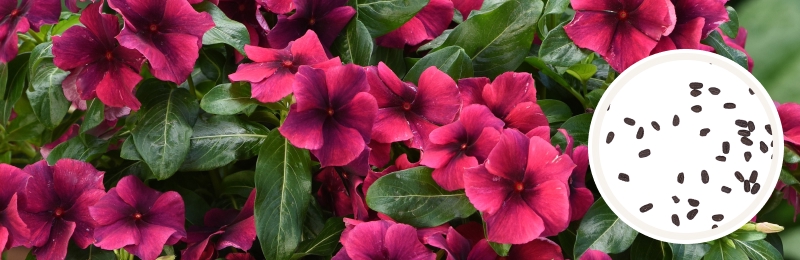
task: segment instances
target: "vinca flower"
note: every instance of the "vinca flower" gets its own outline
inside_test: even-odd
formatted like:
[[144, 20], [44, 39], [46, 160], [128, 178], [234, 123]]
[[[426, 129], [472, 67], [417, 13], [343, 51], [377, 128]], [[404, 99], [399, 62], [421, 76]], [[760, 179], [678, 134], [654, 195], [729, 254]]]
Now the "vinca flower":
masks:
[[31, 29], [38, 30], [42, 24], [52, 24], [57, 22], [60, 14], [61, 5], [59, 0], [4, 0], [0, 2], [0, 63], [7, 63], [17, 56], [19, 42], [17, 33], [23, 33]]
[[30, 177], [29, 174], [13, 166], [6, 164], [0, 164], [0, 180], [3, 180], [0, 184], [0, 255], [3, 251], [14, 247], [27, 245], [30, 234], [30, 232], [27, 226], [20, 216], [19, 207], [19, 200]]
[[342, 234], [342, 243], [344, 247], [332, 258], [335, 260], [347, 260], [376, 259], [399, 260], [432, 260], [436, 259], [436, 255], [425, 247], [418, 239], [418, 234], [414, 227], [404, 224], [395, 223], [391, 221], [379, 220], [380, 221], [365, 222], [357, 224], [348, 232]]
[[294, 0], [294, 5], [296, 9], [295, 13], [289, 16], [283, 15], [279, 15], [277, 23], [268, 35], [269, 45], [273, 48], [282, 48], [286, 47], [288, 43], [297, 39], [307, 32], [307, 30], [312, 30], [317, 34], [322, 45], [326, 48], [330, 46], [339, 33], [346, 25], [355, 14], [355, 10], [351, 7], [346, 5], [348, 0]]
[[572, 136], [569, 135], [565, 129], [558, 129], [559, 132], [567, 138], [567, 144], [562, 154], [569, 156], [576, 166], [573, 170], [568, 182], [570, 189], [570, 208], [571, 214], [570, 221], [580, 220], [586, 213], [594, 202], [594, 197], [591, 191], [585, 186], [585, 178], [589, 164], [588, 151], [588, 147], [583, 145], [573, 148], [574, 144], [574, 140]]
[[433, 39], [441, 35], [448, 26], [452, 20], [454, 11], [453, 3], [449, 0], [430, 0], [428, 4], [424, 7], [413, 17], [400, 27], [376, 39], [377, 44], [385, 47], [403, 49], [406, 45], [413, 46]]
[[182, 251], [182, 259], [212, 259], [208, 252], [213, 252], [224, 249], [228, 247], [233, 247], [246, 251], [250, 249], [256, 237], [254, 214], [255, 189], [253, 189], [241, 210], [221, 209], [214, 208], [207, 212], [204, 217], [204, 226], [188, 230], [186, 239], [184, 239], [188, 244], [186, 249]]
[[728, 14], [723, 2], [716, 0], [672, 0], [675, 9], [676, 19], [676, 23], [673, 31], [659, 40], [658, 44], [652, 52], [653, 53], [676, 49], [699, 49], [701, 40], [720, 25], [728, 21]]
[[541, 108], [536, 102], [536, 91], [534, 81], [530, 73], [519, 73], [507, 72], [498, 76], [494, 81], [490, 83], [488, 78], [468, 78], [459, 80], [459, 88], [461, 91], [463, 101], [465, 106], [469, 104], [483, 104], [487, 106], [497, 118], [503, 119], [507, 128], [514, 128], [526, 133], [537, 127], [544, 126], [549, 126], [548, 122]]

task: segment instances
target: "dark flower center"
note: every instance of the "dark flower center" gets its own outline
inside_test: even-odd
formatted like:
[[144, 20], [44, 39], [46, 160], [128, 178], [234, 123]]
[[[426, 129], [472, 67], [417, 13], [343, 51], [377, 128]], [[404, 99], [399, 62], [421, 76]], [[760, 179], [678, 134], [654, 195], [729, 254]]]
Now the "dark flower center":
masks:
[[15, 9], [11, 11], [10, 15], [11, 17], [15, 17], [19, 14], [19, 10]]
[[152, 24], [149, 26], [149, 30], [154, 33], [157, 32], [158, 29], [158, 25], [156, 24]]
[[462, 143], [460, 147], [462, 151], [463, 150], [466, 150], [467, 146], [468, 146], [467, 143]]
[[626, 11], [622, 10], [618, 12], [618, 18], [619, 20], [623, 20], [627, 19], [628, 15], [628, 13]]
[[138, 213], [136, 213], [131, 216], [135, 219], [133, 220], [141, 220], [142, 218], [142, 214], [137, 212]]
[[327, 112], [329, 116], [333, 116], [334, 112], [333, 108], [328, 108]]
[[113, 53], [111, 51], [107, 51], [105, 55], [105, 58], [110, 61], [113, 59]]
[[282, 62], [282, 66], [286, 68], [289, 68], [293, 67], [293, 62], [290, 60], [286, 60]]
[[63, 209], [60, 207], [56, 209], [55, 210], [53, 214], [54, 217], [56, 218], [60, 218], [65, 214], [64, 209]]
[[402, 108], [403, 106], [403, 109], [407, 111], [410, 110], [411, 106], [411, 104], [407, 102], [404, 102]]
[[244, 11], [246, 7], [244, 4], [240, 4], [238, 8], [240, 12], [241, 11]]
[[315, 25], [316, 21], [315, 18], [310, 18], [308, 24], [311, 26]]
[[522, 182], [515, 182], [514, 189], [518, 192], [519, 192], [523, 191], [524, 187]]

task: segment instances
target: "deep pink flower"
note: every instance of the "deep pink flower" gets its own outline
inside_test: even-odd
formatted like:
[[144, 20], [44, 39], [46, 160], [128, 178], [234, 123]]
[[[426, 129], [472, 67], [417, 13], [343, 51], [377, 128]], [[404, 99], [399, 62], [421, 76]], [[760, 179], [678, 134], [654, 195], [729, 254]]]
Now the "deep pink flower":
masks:
[[2, 255], [3, 251], [14, 247], [27, 245], [30, 236], [30, 232], [27, 226], [20, 216], [18, 203], [19, 198], [22, 194], [30, 176], [29, 174], [13, 166], [6, 164], [0, 164], [0, 180], [3, 180], [0, 184], [0, 255]]
[[154, 259], [159, 256], [165, 244], [174, 244], [187, 235], [184, 226], [185, 212], [183, 200], [177, 192], [171, 191], [163, 193], [152, 189], [146, 186], [135, 176], [126, 176], [93, 206], [89, 208], [92, 217], [96, 220], [98, 225], [94, 233], [95, 245], [106, 250], [112, 250], [122, 248], [134, 255], [146, 260]]
[[560, 246], [547, 238], [541, 237], [521, 245], [513, 245], [506, 257], [499, 257], [489, 245], [487, 239], [480, 239], [476, 244], [471, 245], [468, 239], [467, 239], [454, 229], [450, 228], [447, 233], [446, 238], [441, 235], [433, 236], [428, 240], [428, 244], [435, 247], [443, 249], [447, 254], [447, 260], [475, 260], [496, 259], [519, 260], [564, 260]]
[[349, 232], [342, 234], [342, 240], [343, 248], [332, 258], [336, 260], [352, 260], [373, 259], [402, 260], [420, 260], [427, 259], [432, 260], [436, 259], [436, 255], [425, 247], [418, 239], [417, 232], [413, 227], [405, 224], [401, 224], [383, 220], [378, 221], [364, 222], [356, 225]]
[[379, 108], [372, 131], [372, 139], [381, 143], [389, 143], [410, 140], [407, 144], [412, 148], [421, 149], [428, 143], [428, 134], [439, 126], [453, 122], [461, 106], [458, 88], [453, 80], [445, 73], [432, 66], [422, 73], [419, 80], [419, 88], [408, 82], [402, 82], [391, 69], [382, 62], [376, 67], [367, 67], [367, 76], [370, 86], [369, 92], [375, 97]]
[[419, 162], [411, 163], [408, 159], [406, 154], [402, 154], [395, 160], [395, 164], [391, 165], [380, 172], [369, 171], [368, 175], [366, 177], [362, 186], [362, 190], [363, 194], [367, 194], [369, 187], [378, 179], [390, 173], [407, 169], [419, 166]]
[[463, 236], [457, 232], [454, 228], [450, 227], [446, 233], [446, 237], [442, 234], [433, 236], [428, 240], [428, 244], [434, 247], [442, 249], [446, 251], [447, 255], [447, 260], [467, 260], [471, 250], [471, 246], [469, 241]]
[[258, 0], [260, 5], [265, 6], [271, 12], [277, 14], [285, 14], [295, 9], [294, 5], [293, 0]]
[[575, 18], [564, 28], [568, 36], [580, 47], [592, 50], [603, 56], [614, 69], [621, 72], [636, 62], [648, 56], [656, 45], [663, 34], [670, 34], [675, 23], [675, 18], [671, 2], [664, 0], [571, 0], [572, 7], [576, 10]]
[[570, 221], [580, 220], [586, 213], [593, 203], [594, 199], [592, 192], [585, 186], [585, 177], [589, 165], [588, 152], [588, 148], [584, 145], [573, 148], [574, 140], [565, 129], [558, 129], [559, 132], [567, 138], [567, 144], [562, 154], [569, 156], [576, 166], [573, 170], [568, 182], [570, 190], [570, 198], [569, 196], [571, 214]]
[[319, 174], [316, 175], [314, 179], [322, 184], [317, 193], [318, 203], [324, 208], [331, 210], [335, 216], [342, 217], [352, 215], [354, 219], [361, 220], [365, 220], [369, 218], [369, 214], [364, 194], [361, 187], [364, 179], [360, 176], [341, 170], [336, 167], [326, 167], [321, 170]]
[[800, 148], [800, 104], [794, 103], [785, 103], [780, 105], [776, 104], [778, 113], [784, 133], [784, 139], [786, 143], [792, 145], [796, 148]]
[[351, 162], [363, 152], [369, 140], [377, 108], [376, 100], [368, 93], [369, 87], [364, 70], [356, 65], [349, 64], [341, 66], [332, 67], [326, 70], [316, 69], [306, 66], [300, 67], [293, 88], [297, 102], [291, 106], [290, 111], [284, 123], [278, 130], [294, 145], [301, 148], [309, 149], [320, 162], [322, 167], [333, 166], [342, 166]]
[[89, 206], [94, 205], [105, 193], [103, 182], [103, 172], [96, 170], [91, 164], [71, 159], [61, 159], [53, 166], [48, 166], [44, 160], [25, 167], [24, 171], [32, 176], [29, 180], [24, 192], [20, 197], [20, 215], [27, 225], [31, 232], [30, 240], [33, 252], [39, 259], [62, 259], [66, 256], [67, 248], [70, 238], [81, 248], [85, 248], [94, 242], [92, 235], [96, 224], [89, 212]]
[[285, 49], [272, 49], [249, 45], [245, 45], [245, 51], [253, 63], [240, 64], [236, 72], [228, 76], [231, 81], [247, 81], [252, 83], [252, 96], [261, 102], [266, 103], [276, 102], [292, 93], [292, 88], [298, 68], [303, 65], [310, 65], [316, 68], [325, 68], [341, 64], [339, 57], [329, 60], [315, 33], [309, 30], [304, 36], [292, 42]]
[[284, 48], [290, 42], [305, 34], [307, 30], [313, 30], [317, 34], [322, 45], [327, 48], [331, 45], [339, 33], [356, 13], [352, 7], [346, 5], [348, 0], [293, 0], [297, 10], [291, 16], [279, 15], [277, 23], [268, 35], [269, 45], [274, 48]]
[[256, 260], [253, 256], [248, 253], [230, 253], [226, 255], [225, 259], [228, 260]]
[[[269, 28], [264, 17], [263, 16], [260, 9], [261, 6], [257, 0], [219, 0], [218, 7], [231, 19], [240, 22], [247, 28], [250, 39], [250, 45], [268, 47], [266, 36], [269, 32]], [[235, 55], [235, 59], [237, 62], [244, 58], [240, 53], [236, 52]]]
[[800, 194], [792, 187], [785, 184], [781, 181], [782, 182], [778, 182], [775, 189], [783, 192], [783, 197], [787, 202], [790, 205], [794, 208], [794, 212], [793, 221], [796, 221], [797, 214], [800, 214]]
[[99, 13], [103, 3], [96, 3], [88, 6], [83, 12], [80, 19], [81, 23], [87, 27], [74, 26], [65, 31], [63, 36], [53, 36], [53, 62], [61, 69], [70, 71], [69, 79], [64, 80], [69, 83], [73, 83], [82, 100], [87, 100], [97, 97], [105, 104], [112, 107], [129, 107], [137, 111], [141, 105], [133, 94], [133, 90], [142, 78], [138, 72], [145, 58], [137, 51], [120, 46], [114, 38], [120, 32], [119, 21], [115, 15]]
[[125, 21], [125, 26], [117, 38], [122, 46], [138, 50], [147, 58], [151, 67], [151, 73], [157, 78], [179, 84], [185, 81], [192, 71], [202, 45], [202, 38], [205, 32], [214, 27], [214, 23], [208, 13], [199, 13], [192, 8], [187, 0], [144, 1], [130, 0], [108, 0], [109, 6], [122, 15]]
[[385, 166], [389, 162], [391, 155], [391, 143], [381, 143], [374, 140], [371, 140], [368, 146], [370, 148], [368, 160], [369, 165], [375, 166], [379, 168]]
[[43, 158], [47, 158], [53, 149], [60, 144], [65, 142], [70, 139], [77, 136], [79, 133], [80, 126], [77, 124], [72, 124], [59, 138], [52, 142], [44, 145], [40, 148], [40, 152]]
[[90, 1], [93, 3], [96, 1], [92, 0], [67, 0], [63, 2], [65, 3], [65, 4], [70, 11], [74, 13], [78, 13], [80, 10], [80, 8], [78, 6], [78, 2], [85, 2]]
[[487, 78], [468, 78], [459, 80], [459, 87], [464, 105], [473, 104], [483, 104], [487, 106], [497, 118], [502, 119], [508, 128], [515, 128], [526, 133], [539, 126], [549, 126], [547, 119], [537, 102], [535, 84], [531, 74], [525, 73], [506, 72], [498, 76], [491, 84]]
[[256, 237], [256, 233], [254, 215], [254, 202], [256, 192], [254, 188], [241, 210], [242, 211], [234, 210], [212, 209], [205, 214], [204, 221], [205, 227], [200, 227], [190, 228], [185, 241], [188, 244], [186, 249], [182, 251], [182, 259], [211, 259], [211, 257], [202, 257], [204, 252], [211, 251], [221, 250], [228, 247], [234, 247], [246, 251], [250, 249]]
[[581, 256], [580, 260], [612, 260], [612, 259], [609, 255], [604, 252], [598, 250], [590, 249], [589, 249]]
[[492, 149], [499, 140], [503, 125], [502, 121], [498, 119], [484, 105], [469, 105], [462, 109], [459, 120], [432, 131], [429, 137], [431, 144], [422, 152], [421, 164], [435, 169], [432, 174], [433, 179], [443, 188], [450, 191], [464, 188], [464, 176], [465, 169], [476, 166], [484, 162]]
[[672, 0], [675, 9], [676, 19], [674, 30], [665, 37], [661, 38], [652, 53], [656, 53], [669, 50], [678, 49], [699, 49], [700, 45], [700, 40], [706, 37], [713, 30], [723, 23], [729, 20], [728, 15], [723, 1], [713, 0]]
[[17, 56], [18, 48], [18, 38], [17, 33], [23, 33], [32, 28], [36, 30], [43, 24], [50, 24], [57, 23], [60, 15], [61, 5], [59, 0], [4, 0], [0, 2], [0, 63], [7, 63]]
[[452, 0], [454, 6], [456, 10], [457, 10], [461, 13], [463, 20], [466, 20], [471, 12], [475, 10], [479, 10], [481, 7], [484, 1], [482, 0]]
[[557, 235], [568, 226], [570, 216], [568, 179], [575, 166], [567, 155], [559, 155], [553, 146], [538, 137], [528, 138], [517, 130], [509, 129], [503, 131], [501, 140], [488, 156], [484, 165], [466, 170], [464, 177], [466, 195], [474, 206], [482, 212], [487, 228], [487, 238], [491, 241], [501, 243], [524, 244], [538, 237]]
[[449, 0], [430, 0], [428, 4], [424, 7], [412, 18], [400, 27], [391, 32], [375, 39], [377, 44], [385, 47], [402, 49], [406, 45], [415, 46], [425, 41], [434, 39], [443, 33], [453, 19], [454, 9], [453, 3]]

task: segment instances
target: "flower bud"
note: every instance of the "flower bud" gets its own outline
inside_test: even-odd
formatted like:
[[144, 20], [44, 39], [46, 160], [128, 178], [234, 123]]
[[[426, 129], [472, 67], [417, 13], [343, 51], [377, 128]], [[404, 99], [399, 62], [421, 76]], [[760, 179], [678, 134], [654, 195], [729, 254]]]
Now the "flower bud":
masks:
[[765, 233], [775, 233], [780, 232], [784, 230], [784, 227], [781, 226], [776, 224], [765, 222], [761, 222], [763, 223], [757, 223], [755, 229], [760, 232]]

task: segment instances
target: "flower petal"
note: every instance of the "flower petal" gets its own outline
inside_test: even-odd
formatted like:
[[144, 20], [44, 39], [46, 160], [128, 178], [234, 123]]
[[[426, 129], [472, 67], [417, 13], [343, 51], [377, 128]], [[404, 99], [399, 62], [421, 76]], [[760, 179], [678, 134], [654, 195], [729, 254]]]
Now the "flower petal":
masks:
[[[368, 143], [369, 141], [378, 108], [374, 98], [368, 92], [360, 92], [350, 99], [349, 102], [340, 107], [334, 112], [333, 119], [343, 126], [357, 130], [362, 138], [364, 143]], [[327, 143], [330, 139], [326, 139]]]
[[411, 226], [404, 224], [396, 224], [389, 227], [386, 231], [384, 243], [384, 247], [386, 248], [386, 257], [389, 259], [430, 260], [436, 259], [436, 255], [425, 247], [417, 238], [416, 230]]
[[329, 89], [325, 71], [322, 69], [317, 69], [307, 66], [301, 66], [298, 71], [295, 78], [295, 82], [292, 87], [296, 101], [297, 109], [300, 111], [304, 111], [310, 109], [320, 109], [324, 110], [331, 109]]
[[304, 65], [311, 65], [323, 62], [328, 60], [325, 50], [321, 44], [319, 39], [314, 31], [308, 30], [305, 35], [296, 40], [291, 45], [291, 53], [293, 58], [292, 62], [297, 66]]
[[120, 180], [115, 188], [118, 196], [126, 203], [131, 206], [144, 215], [148, 213], [153, 205], [159, 197], [161, 193], [144, 185], [136, 176], [130, 175], [124, 177]]
[[514, 128], [518, 129], [522, 132], [528, 132], [537, 127], [544, 126], [549, 126], [547, 119], [539, 105], [535, 102], [523, 102], [516, 105], [506, 116], [503, 120], [508, 128]]
[[498, 130], [490, 127], [486, 127], [474, 142], [474, 143], [467, 148], [466, 154], [470, 156], [474, 156], [478, 161], [479, 163], [483, 163], [488, 156], [492, 150], [500, 140], [501, 132]]
[[8, 164], [0, 164], [0, 180], [3, 180], [0, 183], [0, 209], [6, 208], [4, 205], [8, 205], [13, 196], [14, 198], [18, 192], [19, 193], [23, 192], [28, 180], [31, 176], [27, 173], [20, 169]]
[[612, 40], [611, 47], [605, 56], [612, 68], [618, 71], [623, 71], [636, 62], [648, 56], [657, 44], [659, 42], [648, 36], [637, 29], [629, 23], [618, 23], [615, 35]]
[[468, 142], [472, 143], [476, 141], [483, 132], [484, 128], [489, 127], [493, 128], [499, 131], [503, 128], [504, 124], [503, 121], [495, 117], [487, 107], [482, 105], [470, 105], [462, 109], [459, 120], [466, 131]]
[[[484, 87], [482, 95], [483, 99], [494, 115], [500, 118], [505, 118], [516, 106], [522, 102], [536, 102], [536, 94], [535, 85], [531, 74], [527, 73], [506, 72], [498, 76], [492, 83]], [[524, 133], [528, 130], [522, 130]]]
[[[19, 42], [17, 34], [27, 32], [30, 26], [28, 20], [24, 17], [17, 19], [11, 19], [11, 21], [0, 24], [0, 51], [0, 62], [7, 63], [14, 59], [18, 52], [18, 46]], [[8, 1], [10, 3], [14, 2]]]
[[494, 242], [501, 243], [519, 244], [528, 242], [538, 237], [545, 229], [542, 219], [532, 210], [518, 194], [512, 193], [504, 202], [502, 206], [494, 213], [484, 213], [484, 220], [486, 221], [487, 233], [487, 239]]
[[382, 108], [377, 111], [373, 128], [372, 129], [371, 137], [376, 141], [383, 143], [389, 143], [411, 139], [412, 135], [412, 131], [406, 118], [404, 110], [398, 107], [391, 107], [389, 108]]
[[134, 245], [125, 246], [124, 249], [142, 259], [154, 259], [159, 256], [162, 251], [163, 246], [166, 244], [168, 238], [175, 232], [174, 229], [157, 225], [150, 224], [144, 221], [135, 222], [141, 235], [139, 241]]
[[458, 86], [460, 94], [464, 107], [471, 104], [485, 104], [485, 103], [482, 97], [483, 90], [485, 85], [490, 84], [489, 79], [484, 77], [476, 77], [474, 78], [466, 78], [458, 80]]
[[[6, 229], [7, 235], [7, 240], [4, 242], [0, 241], [0, 250], [9, 246], [13, 247], [22, 246], [28, 246], [30, 231], [25, 223], [22, 219], [19, 212], [17, 194], [13, 194], [11, 198], [8, 201], [6, 208], [0, 212], [0, 228]], [[1, 234], [0, 238], [4, 237]]]
[[589, 249], [581, 256], [580, 260], [612, 260], [612, 259], [609, 255], [604, 252], [598, 250], [590, 249]]
[[451, 191], [462, 189], [464, 188], [464, 173], [466, 169], [478, 166], [478, 162], [474, 157], [465, 155], [462, 153], [458, 153], [445, 165], [443, 167], [437, 168], [432, 172], [432, 177], [440, 186], [446, 190]]
[[557, 180], [563, 183], [567, 182], [575, 165], [567, 155], [559, 155], [558, 151], [549, 143], [537, 137], [532, 137], [530, 140], [527, 160], [528, 162], [524, 181], [526, 186], [534, 186], [539, 185], [549, 180]]
[[678, 0], [674, 2], [678, 21], [688, 21], [698, 17], [704, 17], [704, 24], [702, 30], [701, 38], [705, 38], [709, 33], [720, 25], [730, 20], [729, 19], [725, 6], [724, 1], [700, 0]]
[[573, 188], [570, 192], [570, 221], [580, 220], [586, 213], [594, 202], [594, 198], [592, 193], [589, 189], [585, 188]]
[[562, 260], [564, 259], [561, 248], [558, 244], [544, 237], [540, 237], [521, 245], [513, 245], [508, 254], [508, 259], [513, 260]]
[[137, 98], [133, 95], [133, 91], [137, 84], [141, 81], [142, 77], [130, 68], [126, 66], [118, 64], [113, 64], [105, 74], [102, 80], [97, 84], [96, 92], [97, 96], [105, 105], [113, 107], [128, 107], [134, 110], [138, 110], [141, 105]]
[[464, 180], [465, 192], [470, 201], [478, 210], [487, 214], [494, 214], [502, 207], [504, 202], [513, 190], [514, 183], [507, 179], [489, 173], [484, 166], [480, 166], [468, 169], [464, 173]]
[[151, 224], [167, 227], [173, 229], [172, 233], [178, 234], [180, 236], [185, 236], [186, 234], [184, 226], [185, 216], [185, 208], [183, 199], [177, 192], [169, 191], [162, 194], [155, 202], [147, 213], [142, 212], [144, 216], [143, 216], [142, 220]]
[[669, 17], [670, 3], [667, 1], [652, 0], [648, 1], [637, 1], [634, 2], [640, 2], [639, 6], [634, 9], [628, 9], [627, 22], [621, 23], [631, 25], [638, 30], [652, 39], [657, 41], [670, 27], [674, 27], [675, 20], [669, 18], [665, 20], [665, 17]]
[[252, 84], [251, 87], [251, 91], [252, 97], [263, 103], [273, 103], [279, 101], [285, 97], [292, 93], [292, 87], [295, 80], [295, 76], [290, 70], [283, 68], [279, 68], [274, 73], [263, 80]]
[[419, 86], [417, 92], [416, 98], [413, 103], [412, 110], [432, 123], [439, 125], [447, 124], [453, 121], [458, 110], [461, 106], [461, 102], [458, 88], [453, 80], [446, 74], [435, 67], [431, 66], [422, 73], [419, 79]]
[[617, 11], [623, 8], [621, 1], [608, 1], [586, 0], [570, 0], [573, 9], [579, 11], [589, 10], [592, 11]]
[[272, 12], [278, 14], [284, 14], [289, 12], [293, 10], [294, 6], [293, 1], [289, 0], [261, 0], [265, 2], [266, 2], [266, 6], [270, 12]]
[[413, 136], [410, 140], [406, 141], [406, 145], [412, 148], [421, 150], [430, 144], [429, 136], [431, 132], [440, 127], [439, 126], [416, 114], [412, 113], [406, 113], [406, 117], [411, 130]]
[[350, 64], [330, 68], [325, 71], [325, 81], [327, 84], [327, 88], [329, 95], [329, 101], [332, 108], [337, 109], [348, 104], [361, 92], [367, 92], [369, 89], [369, 84], [367, 83], [365, 70], [358, 66]]
[[218, 240], [216, 249], [221, 250], [227, 247], [233, 247], [247, 251], [251, 248], [253, 242], [256, 238], [256, 230], [254, 217], [252, 216], [232, 225], [228, 226]]
[[362, 136], [356, 129], [344, 126], [332, 120], [327, 120], [323, 126], [323, 138], [324, 142], [319, 149], [311, 150], [312, 154], [318, 158], [322, 167], [335, 166], [342, 166], [348, 164], [361, 154], [366, 145]]
[[27, 166], [22, 170], [31, 175], [24, 192], [22, 194], [20, 204], [22, 206], [22, 210], [32, 213], [37, 213], [47, 211], [54, 209], [60, 205], [60, 201], [53, 189], [53, 168], [47, 165], [46, 161], [43, 160]]
[[324, 111], [318, 110], [314, 110], [298, 111], [297, 104], [293, 104], [290, 108], [289, 115], [279, 129], [280, 133], [289, 140], [291, 144], [300, 148], [311, 149], [320, 149], [324, 144], [323, 133], [328, 130], [323, 128], [327, 120], [327, 115]]
[[99, 199], [105, 195], [105, 190], [92, 189], [84, 191], [72, 206], [65, 214], [63, 218], [65, 220], [74, 222], [76, 226], [75, 232], [72, 236], [72, 240], [81, 248], [85, 248], [92, 244], [95, 240], [93, 236], [93, 231], [96, 225], [95, 221], [90, 214], [89, 206], [94, 205], [98, 202]]
[[[271, 76], [281, 67], [281, 63], [278, 61], [270, 61], [266, 62], [244, 63], [239, 65], [236, 71], [228, 76], [231, 81], [245, 81], [253, 83], [261, 82], [266, 78]], [[253, 58], [255, 56], [247, 56]]]
[[565, 183], [555, 180], [550, 180], [537, 185], [533, 190], [526, 190], [521, 193], [528, 206], [535, 211], [542, 220], [544, 224], [544, 229], [541, 236], [553, 236], [566, 229], [569, 223], [570, 218], [569, 189]]
[[76, 223], [68, 221], [58, 220], [53, 223], [49, 238], [45, 244], [33, 249], [33, 254], [36, 255], [37, 259], [63, 259], [66, 257], [68, 244], [76, 227]]
[[[573, 3], [573, 7], [577, 10], [575, 15], [572, 21], [564, 27], [565, 31], [578, 47], [589, 49], [603, 56], [608, 56], [612, 45], [612, 39], [615, 35], [615, 30], [617, 30], [618, 19], [616, 13], [601, 11], [584, 11], [589, 9], [575, 7]], [[614, 1], [578, 0], [574, 1], [588, 4], [598, 2], [596, 3], [616, 2]], [[612, 9], [616, 11], [621, 9]]]
[[139, 229], [134, 222], [132, 218], [126, 218], [106, 225], [102, 225], [97, 227], [94, 232], [94, 236], [96, 240], [95, 245], [105, 250], [113, 250], [138, 243], [141, 239], [141, 235]]
[[323, 16], [318, 18], [317, 18], [314, 30], [318, 35], [320, 41], [323, 46], [330, 46], [342, 30], [356, 13], [355, 9], [349, 6], [341, 6], [332, 10]]
[[378, 45], [388, 48], [403, 49], [407, 45], [417, 45], [428, 38], [425, 27], [418, 17], [412, 17], [410, 20], [397, 29], [375, 39]]
[[[70, 70], [82, 66], [100, 59], [104, 58], [105, 52], [109, 50], [103, 44], [100, 39], [85, 27], [77, 26], [73, 26], [68, 29], [60, 36], [54, 36], [52, 39], [53, 42], [52, 51], [54, 57], [53, 61], [56, 66], [63, 70]], [[89, 20], [82, 17], [81, 20]], [[86, 15], [88, 18], [90, 15]]]
[[121, 199], [117, 192], [117, 188], [114, 187], [94, 205], [89, 207], [89, 212], [93, 219], [97, 222], [98, 226], [107, 226], [129, 217], [136, 213], [136, 209], [132, 206]]
[[[371, 222], [366, 222], [356, 225], [349, 233], [346, 240], [342, 242], [350, 258], [355, 259], [384, 259], [383, 251], [384, 245], [388, 245], [384, 239], [389, 227], [393, 225], [390, 221], [373, 221]], [[411, 238], [416, 241], [416, 234]]]
[[492, 259], [496, 259], [498, 256], [495, 251], [491, 247], [486, 239], [481, 239], [472, 249], [469, 254], [467, 260], [477, 260]]
[[494, 175], [502, 177], [506, 179], [521, 182], [524, 178], [526, 169], [528, 162], [519, 158], [528, 158], [529, 139], [517, 130], [505, 129], [497, 144], [490, 152], [484, 164], [488, 172]]

